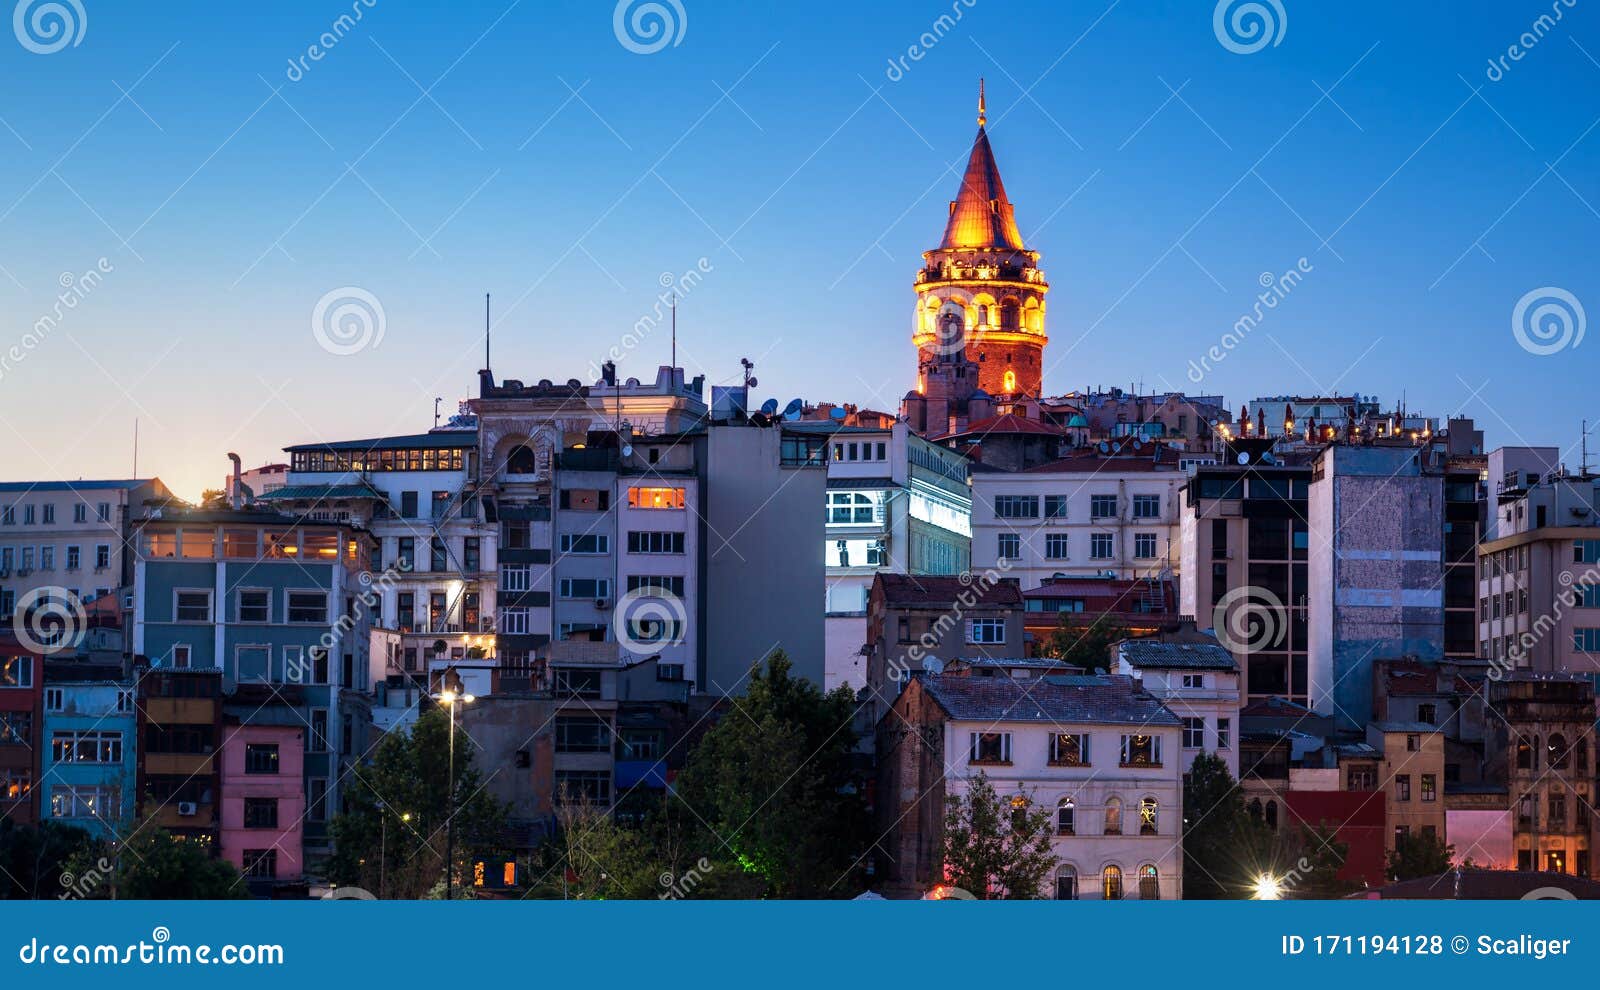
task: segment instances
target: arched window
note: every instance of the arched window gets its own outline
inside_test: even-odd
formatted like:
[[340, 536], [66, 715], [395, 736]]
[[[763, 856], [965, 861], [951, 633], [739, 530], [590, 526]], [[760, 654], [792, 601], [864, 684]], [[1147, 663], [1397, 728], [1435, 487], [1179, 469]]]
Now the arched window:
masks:
[[1154, 864], [1147, 864], [1140, 867], [1138, 872], [1140, 896], [1141, 900], [1153, 900], [1160, 899], [1160, 890], [1158, 870]]
[[1140, 800], [1139, 812], [1140, 820], [1140, 835], [1158, 835], [1158, 807], [1157, 800], [1153, 797], [1146, 797]]
[[1003, 391], [1009, 394], [1016, 392], [1017, 384], [1017, 380], [1014, 371], [1008, 370], [1003, 374]]
[[1014, 331], [1020, 329], [1020, 309], [1016, 299], [1007, 299], [1000, 304], [1000, 329]]
[[1533, 748], [1527, 738], [1519, 736], [1516, 745], [1516, 767], [1521, 770], [1534, 770]]
[[1259, 822], [1262, 817], [1262, 802], [1258, 799], [1253, 799], [1249, 804], [1248, 809], [1248, 813], [1253, 820]]
[[507, 474], [537, 474], [537, 458], [532, 448], [524, 444], [513, 449], [507, 459], [505, 470]]
[[1027, 831], [1027, 817], [1029, 806], [1029, 801], [1019, 793], [1010, 799], [1011, 813], [1011, 827], [1013, 831], [1021, 833]]
[[1548, 737], [1548, 766], [1553, 769], [1565, 769], [1569, 762], [1569, 755], [1565, 736], [1559, 733], [1555, 733]]
[[1276, 802], [1269, 800], [1265, 807], [1265, 821], [1268, 828], [1276, 830], [1278, 826], [1278, 806]]
[[1077, 884], [1078, 882], [1077, 873], [1074, 867], [1064, 865], [1059, 868], [1056, 875], [1056, 899], [1063, 900], [1075, 900], [1078, 896]]
[[1104, 900], [1119, 900], [1123, 898], [1123, 876], [1120, 867], [1113, 865], [1108, 865], [1103, 869], [1102, 886], [1102, 894]]
[[1071, 798], [1064, 798], [1058, 803], [1057, 824], [1058, 835], [1065, 836], [1075, 835], [1075, 801]]
[[987, 326], [989, 322], [989, 306], [985, 304], [979, 304], [977, 307], [977, 324], [980, 326]]
[[1104, 809], [1104, 835], [1122, 835], [1122, 808], [1120, 800], [1114, 796], [1107, 800]]

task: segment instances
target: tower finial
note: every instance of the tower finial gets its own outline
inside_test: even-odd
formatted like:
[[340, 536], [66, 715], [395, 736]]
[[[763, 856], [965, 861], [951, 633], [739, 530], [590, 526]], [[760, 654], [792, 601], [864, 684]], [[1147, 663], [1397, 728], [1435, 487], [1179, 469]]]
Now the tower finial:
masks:
[[986, 104], [984, 79], [980, 76], [980, 92], [978, 104], [978, 125], [982, 127], [986, 126]]

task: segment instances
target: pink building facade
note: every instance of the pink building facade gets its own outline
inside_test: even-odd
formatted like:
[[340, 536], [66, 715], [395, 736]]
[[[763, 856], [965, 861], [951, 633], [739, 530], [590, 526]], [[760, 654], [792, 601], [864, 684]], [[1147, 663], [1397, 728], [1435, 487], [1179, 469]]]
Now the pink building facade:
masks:
[[304, 783], [304, 729], [281, 725], [233, 725], [225, 726], [221, 776], [221, 855], [241, 870], [252, 889], [263, 894], [277, 884], [300, 882], [304, 871], [303, 828], [305, 813]]

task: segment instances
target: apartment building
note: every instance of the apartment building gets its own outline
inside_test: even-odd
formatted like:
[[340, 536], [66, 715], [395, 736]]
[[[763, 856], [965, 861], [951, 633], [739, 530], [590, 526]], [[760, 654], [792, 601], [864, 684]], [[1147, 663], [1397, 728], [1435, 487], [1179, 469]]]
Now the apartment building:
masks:
[[882, 714], [914, 673], [941, 670], [950, 662], [962, 659], [1016, 659], [1029, 657], [1022, 597], [1015, 583], [979, 575], [941, 576], [880, 573], [874, 577], [867, 610], [867, 633], [864, 680], [870, 697], [874, 720]]
[[884, 892], [896, 896], [919, 896], [943, 879], [941, 844], [944, 811], [950, 799], [964, 794], [979, 771], [987, 776], [1001, 800], [1019, 800], [1050, 809], [1056, 863], [1049, 890], [1056, 899], [1174, 899], [1182, 897], [1181, 721], [1130, 676], [1050, 676], [1021, 683], [1011, 678], [915, 674], [878, 726], [879, 806], [884, 841]]
[[1008, 472], [977, 468], [973, 474], [973, 566], [980, 571], [1002, 565], [1027, 591], [1058, 577], [1165, 578], [1180, 572], [1180, 491], [1187, 477], [1188, 460], [1178, 448], [1131, 437], [1070, 451], [1068, 455]]
[[47, 661], [44, 666], [43, 723], [40, 751], [40, 818], [83, 829], [96, 837], [119, 840], [132, 823], [138, 796], [136, 789], [138, 740], [134, 684], [124, 673], [122, 665], [71, 661]]
[[1594, 808], [1596, 778], [1594, 761], [1595, 687], [1591, 674], [1516, 671], [1487, 685], [1490, 709], [1496, 716], [1496, 741], [1512, 809], [1512, 845], [1516, 868], [1590, 877], [1595, 877], [1594, 843], [1596, 839]]
[[1445, 756], [1444, 735], [1435, 727], [1421, 722], [1373, 722], [1366, 727], [1366, 743], [1376, 758], [1376, 787], [1385, 792], [1387, 817], [1386, 852], [1392, 854], [1399, 838], [1412, 834], [1428, 835], [1447, 842], [1446, 803], [1444, 799]]
[[268, 897], [279, 887], [303, 882], [307, 795], [304, 783], [305, 741], [308, 730], [281, 707], [258, 704], [239, 704], [237, 699], [225, 706], [220, 755], [220, 791], [219, 837], [220, 855], [238, 868], [253, 893]]
[[132, 555], [129, 551], [132, 520], [143, 513], [146, 502], [170, 499], [172, 494], [159, 479], [55, 482], [0, 482], [0, 619], [8, 619], [30, 593], [58, 594], [57, 588], [85, 603], [116, 592], [132, 583]]
[[1187, 772], [1197, 757], [1208, 754], [1224, 760], [1234, 780], [1239, 777], [1239, 714], [1243, 697], [1238, 666], [1230, 653], [1218, 644], [1125, 640], [1116, 644], [1114, 673], [1131, 677], [1182, 721], [1178, 750], [1174, 754], [1182, 771]]
[[41, 719], [43, 676], [43, 657], [8, 635], [9, 628], [0, 637], [0, 818], [23, 824], [36, 823], [39, 817], [39, 799]]
[[165, 668], [136, 672], [136, 711], [138, 739], [135, 782], [138, 818], [215, 850], [218, 837], [221, 766], [218, 758], [222, 739], [222, 711], [223, 671], [218, 668]]

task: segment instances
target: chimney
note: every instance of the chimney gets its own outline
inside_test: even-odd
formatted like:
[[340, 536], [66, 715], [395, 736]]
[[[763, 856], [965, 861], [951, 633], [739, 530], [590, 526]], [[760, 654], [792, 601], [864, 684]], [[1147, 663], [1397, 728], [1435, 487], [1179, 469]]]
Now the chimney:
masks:
[[236, 453], [230, 451], [227, 455], [233, 465], [233, 473], [231, 490], [229, 495], [231, 508], [236, 511], [241, 508], [242, 496], [242, 462], [240, 456]]
[[616, 367], [615, 362], [608, 360], [602, 366], [602, 378], [605, 385], [614, 387], [616, 384]]

